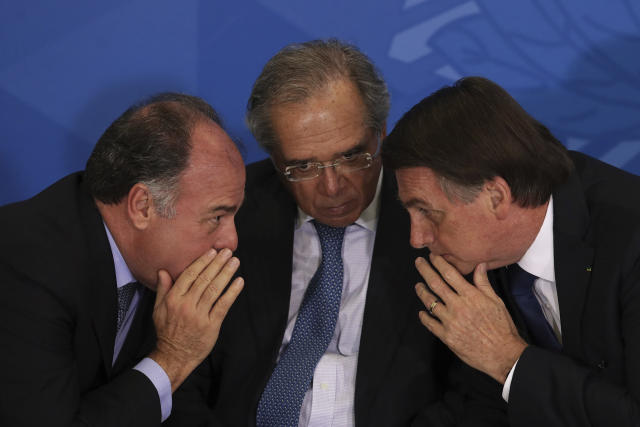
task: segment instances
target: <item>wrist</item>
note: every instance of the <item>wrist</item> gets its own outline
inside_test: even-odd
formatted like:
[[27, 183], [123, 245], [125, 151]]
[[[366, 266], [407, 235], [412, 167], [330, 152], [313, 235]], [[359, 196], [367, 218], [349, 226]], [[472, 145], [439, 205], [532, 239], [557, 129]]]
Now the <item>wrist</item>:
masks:
[[507, 349], [503, 352], [503, 356], [501, 359], [501, 363], [498, 364], [495, 374], [489, 374], [498, 382], [503, 385], [516, 362], [517, 362], [528, 344], [519, 337], [515, 342], [508, 346]]
[[172, 394], [179, 387], [193, 370], [195, 367], [192, 361], [186, 360], [177, 356], [174, 352], [164, 350], [158, 347], [147, 356], [154, 361], [163, 369], [170, 381]]

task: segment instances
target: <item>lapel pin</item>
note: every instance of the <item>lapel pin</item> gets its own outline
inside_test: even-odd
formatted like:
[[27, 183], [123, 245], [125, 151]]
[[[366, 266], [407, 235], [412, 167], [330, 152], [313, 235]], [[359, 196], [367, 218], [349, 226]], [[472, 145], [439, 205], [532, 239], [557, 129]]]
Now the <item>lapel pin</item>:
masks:
[[592, 267], [591, 266], [587, 266], [586, 269], [587, 272], [591, 272], [592, 271]]

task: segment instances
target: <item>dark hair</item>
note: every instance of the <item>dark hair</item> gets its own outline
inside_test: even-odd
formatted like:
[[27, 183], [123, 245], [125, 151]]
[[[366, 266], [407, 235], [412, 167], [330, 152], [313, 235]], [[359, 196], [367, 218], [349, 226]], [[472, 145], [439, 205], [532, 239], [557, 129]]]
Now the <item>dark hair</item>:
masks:
[[310, 41], [304, 43], [287, 45], [269, 60], [254, 84], [247, 106], [246, 123], [253, 135], [264, 150], [270, 154], [278, 142], [271, 122], [270, 111], [273, 106], [289, 103], [301, 103], [332, 82], [341, 79], [348, 79], [357, 87], [366, 109], [365, 125], [380, 134], [385, 125], [390, 106], [389, 95], [385, 82], [369, 58], [354, 46], [335, 39]]
[[391, 169], [411, 167], [426, 167], [434, 171], [440, 178], [464, 189], [479, 189], [485, 182], [499, 175], [508, 183], [514, 200], [523, 207], [541, 206], [548, 200], [553, 190], [567, 179], [573, 165], [564, 146], [554, 137], [548, 129], [529, 115], [504, 89], [487, 79], [479, 77], [467, 77], [459, 80], [452, 86], [442, 88], [413, 106], [398, 122], [383, 144], [382, 154], [385, 166]]
[[86, 164], [85, 176], [91, 195], [102, 203], [111, 204], [120, 202], [137, 182], [149, 186], [157, 212], [169, 217], [174, 215], [174, 204], [178, 196], [178, 184], [180, 176], [187, 166], [191, 148], [191, 133], [197, 123], [202, 120], [210, 120], [222, 127], [219, 116], [211, 106], [198, 97], [175, 93], [161, 93], [129, 108], [109, 126], [100, 138]]

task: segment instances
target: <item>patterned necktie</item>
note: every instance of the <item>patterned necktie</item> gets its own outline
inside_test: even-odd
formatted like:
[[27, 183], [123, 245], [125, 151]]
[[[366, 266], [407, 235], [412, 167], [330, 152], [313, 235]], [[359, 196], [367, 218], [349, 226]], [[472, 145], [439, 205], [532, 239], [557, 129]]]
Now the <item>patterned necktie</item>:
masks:
[[127, 312], [130, 304], [134, 295], [137, 290], [138, 286], [138, 282], [131, 282], [117, 289], [118, 299], [117, 324], [117, 331], [119, 331], [125, 318]]
[[525, 271], [516, 264], [508, 266], [507, 272], [510, 288], [515, 301], [518, 306], [533, 340], [533, 344], [549, 349], [559, 351], [561, 347], [551, 327], [547, 321], [541, 309], [540, 305], [533, 292], [533, 285], [536, 278], [535, 276]]
[[340, 305], [343, 279], [342, 246], [345, 228], [328, 226], [313, 220], [319, 237], [322, 253], [321, 263], [310, 282], [299, 311], [289, 344], [283, 352], [262, 395], [257, 408], [257, 426], [298, 426], [300, 409], [306, 392], [310, 386], [316, 365], [326, 350], [334, 334]]

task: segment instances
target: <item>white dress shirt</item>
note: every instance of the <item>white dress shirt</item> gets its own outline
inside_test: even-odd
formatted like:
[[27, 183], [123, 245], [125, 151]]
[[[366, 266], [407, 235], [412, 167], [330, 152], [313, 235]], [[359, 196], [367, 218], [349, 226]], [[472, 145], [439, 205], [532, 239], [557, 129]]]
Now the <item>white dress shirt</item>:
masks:
[[[562, 343], [560, 312], [556, 284], [554, 262], [553, 229], [553, 200], [551, 196], [543, 223], [534, 241], [517, 264], [525, 271], [537, 277], [534, 283], [533, 291], [547, 321], [552, 328], [559, 342]], [[504, 400], [508, 402], [510, 387], [514, 371], [517, 365], [517, 361], [511, 369], [503, 387], [502, 395]]]
[[[305, 394], [300, 413], [299, 426], [354, 426], [354, 396], [358, 354], [369, 275], [380, 205], [381, 171], [374, 198], [355, 223], [346, 228], [342, 250], [344, 273], [340, 308], [335, 331], [327, 350], [320, 360], [315, 370], [311, 388]], [[287, 326], [280, 350], [280, 355], [289, 343], [303, 298], [309, 283], [319, 266], [321, 259], [321, 249], [319, 239], [311, 217], [298, 208], [298, 215], [294, 232], [292, 286]]]

